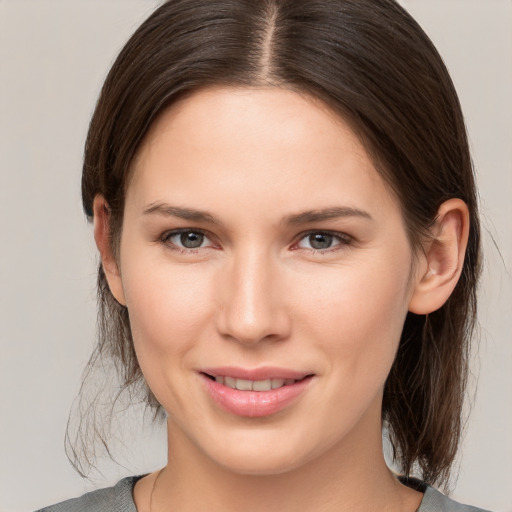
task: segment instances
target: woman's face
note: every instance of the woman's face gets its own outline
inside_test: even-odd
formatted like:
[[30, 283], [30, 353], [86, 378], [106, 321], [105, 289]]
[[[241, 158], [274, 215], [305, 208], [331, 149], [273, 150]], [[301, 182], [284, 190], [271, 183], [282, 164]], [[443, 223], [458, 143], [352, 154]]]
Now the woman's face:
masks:
[[152, 128], [138, 154], [128, 188], [120, 248], [121, 300], [127, 305], [138, 359], [150, 388], [169, 415], [169, 437], [178, 453], [193, 454], [240, 473], [268, 474], [290, 470], [322, 456], [380, 449], [382, 390], [397, 349], [414, 282], [411, 274], [413, 255], [404, 226], [400, 206], [375, 169], [366, 152], [348, 125], [315, 100], [282, 89], [216, 89], [198, 92], [165, 112]]

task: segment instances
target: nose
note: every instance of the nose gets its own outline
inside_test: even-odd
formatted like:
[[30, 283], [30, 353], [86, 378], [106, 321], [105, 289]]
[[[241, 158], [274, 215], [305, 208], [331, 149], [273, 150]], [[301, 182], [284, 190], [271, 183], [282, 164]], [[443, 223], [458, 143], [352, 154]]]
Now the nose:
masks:
[[273, 261], [272, 257], [260, 251], [254, 250], [233, 258], [222, 277], [222, 282], [219, 287], [220, 302], [217, 318], [218, 330], [223, 337], [229, 338], [245, 345], [255, 345], [264, 340], [281, 340], [289, 337], [291, 326], [290, 315], [287, 306], [286, 288], [278, 262]]

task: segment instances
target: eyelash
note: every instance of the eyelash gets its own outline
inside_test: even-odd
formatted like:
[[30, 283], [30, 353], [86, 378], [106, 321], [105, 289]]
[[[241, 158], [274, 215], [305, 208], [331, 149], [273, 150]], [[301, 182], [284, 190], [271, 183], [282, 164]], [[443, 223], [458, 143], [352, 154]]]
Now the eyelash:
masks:
[[[326, 230], [310, 230], [297, 236], [291, 247], [291, 250], [301, 250], [306, 251], [311, 254], [326, 254], [337, 251], [350, 246], [354, 241], [352, 237], [344, 233], [337, 232]], [[165, 232], [159, 238], [160, 243], [166, 247], [183, 254], [197, 254], [199, 249], [210, 248], [211, 246], [192, 248], [181, 247], [170, 241], [173, 237], [188, 233], [193, 233], [202, 236], [211, 242], [211, 235], [200, 229], [184, 228]], [[297, 247], [300, 242], [314, 234], [331, 236], [338, 241], [334, 246], [323, 249], [319, 249], [303, 247]]]

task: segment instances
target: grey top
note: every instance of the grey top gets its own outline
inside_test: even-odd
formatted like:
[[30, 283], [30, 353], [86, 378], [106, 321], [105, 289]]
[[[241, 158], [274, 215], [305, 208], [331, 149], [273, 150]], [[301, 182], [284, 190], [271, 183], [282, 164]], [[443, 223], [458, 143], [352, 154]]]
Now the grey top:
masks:
[[[79, 498], [73, 499], [48, 507], [41, 509], [36, 512], [137, 512], [133, 498], [133, 488], [139, 477], [128, 477], [119, 481], [115, 486], [87, 493]], [[411, 486], [424, 491], [424, 496], [418, 509], [417, 512], [485, 512], [487, 511], [471, 506], [459, 504], [440, 493], [440, 492], [429, 486], [414, 484]]]

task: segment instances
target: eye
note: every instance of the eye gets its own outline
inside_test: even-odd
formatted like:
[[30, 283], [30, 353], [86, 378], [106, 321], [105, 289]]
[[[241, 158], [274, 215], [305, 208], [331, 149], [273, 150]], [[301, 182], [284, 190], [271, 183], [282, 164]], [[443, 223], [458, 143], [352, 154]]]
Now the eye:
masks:
[[212, 243], [206, 235], [200, 231], [187, 229], [170, 232], [163, 235], [162, 240], [163, 242], [179, 249], [190, 250], [211, 246]]
[[340, 245], [349, 245], [351, 240], [347, 235], [337, 234], [328, 232], [316, 231], [308, 233], [300, 239], [297, 245], [298, 248], [322, 251], [333, 249]]

